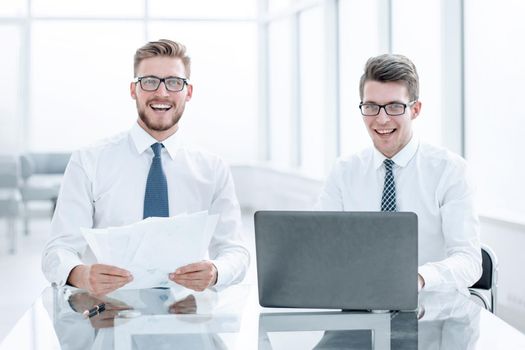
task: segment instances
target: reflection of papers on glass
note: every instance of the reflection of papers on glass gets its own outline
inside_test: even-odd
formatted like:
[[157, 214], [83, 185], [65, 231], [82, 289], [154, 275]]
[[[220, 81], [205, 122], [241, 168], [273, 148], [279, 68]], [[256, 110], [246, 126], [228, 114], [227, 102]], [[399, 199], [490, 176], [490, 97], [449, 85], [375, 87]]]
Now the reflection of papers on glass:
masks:
[[240, 316], [233, 314], [219, 315], [151, 315], [128, 319], [116, 318], [114, 332], [114, 350], [127, 350], [136, 348], [145, 349], [154, 349], [167, 348], [176, 344], [176, 349], [227, 349], [232, 347], [225, 345], [225, 341], [229, 340], [228, 336], [224, 337], [220, 335], [230, 333], [237, 334], [240, 329]]
[[168, 278], [168, 274], [175, 271], [179, 267], [202, 260], [205, 256], [218, 219], [218, 215], [210, 215], [205, 211], [192, 214], [184, 214], [167, 218], [149, 218], [134, 224], [120, 227], [112, 227], [101, 229], [93, 229], [81, 228], [82, 233], [99, 263], [117, 266], [128, 270], [133, 274], [134, 280], [122, 288], [134, 289], [174, 285]]
[[[114, 296], [123, 297], [129, 305], [144, 305], [144, 309], [138, 308], [141, 312], [141, 316], [130, 318], [116, 317], [114, 325], [114, 349], [119, 350], [138, 349], [159, 349], [163, 348], [192, 349], [229, 349], [238, 348], [236, 346], [241, 325], [241, 317], [244, 305], [249, 292], [249, 285], [236, 285], [219, 292], [208, 289], [202, 292], [196, 292], [181, 287], [164, 290], [120, 291], [111, 294]], [[165, 309], [169, 309], [169, 304], [186, 297], [189, 293], [195, 297], [197, 307], [194, 314], [179, 314], [171, 315], [158, 313], [159, 308], [154, 306], [161, 299]], [[168, 298], [155, 298], [156, 294], [166, 293]]]

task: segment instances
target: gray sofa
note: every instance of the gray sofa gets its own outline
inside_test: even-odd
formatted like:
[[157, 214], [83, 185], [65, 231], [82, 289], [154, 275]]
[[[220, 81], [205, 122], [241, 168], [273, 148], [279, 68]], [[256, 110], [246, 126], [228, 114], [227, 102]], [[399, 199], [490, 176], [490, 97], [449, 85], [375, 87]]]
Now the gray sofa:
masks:
[[24, 231], [27, 235], [30, 230], [29, 224], [30, 214], [28, 207], [29, 201], [51, 201], [53, 204], [53, 211], [56, 204], [62, 178], [71, 155], [70, 153], [25, 153], [20, 156], [21, 173], [22, 183], [20, 189], [22, 200], [24, 207]]
[[0, 155], [0, 219], [5, 219], [7, 226], [8, 250], [11, 254], [16, 252], [16, 224], [22, 212], [21, 201], [21, 197], [19, 188], [20, 184], [20, 169], [17, 157], [10, 155]]

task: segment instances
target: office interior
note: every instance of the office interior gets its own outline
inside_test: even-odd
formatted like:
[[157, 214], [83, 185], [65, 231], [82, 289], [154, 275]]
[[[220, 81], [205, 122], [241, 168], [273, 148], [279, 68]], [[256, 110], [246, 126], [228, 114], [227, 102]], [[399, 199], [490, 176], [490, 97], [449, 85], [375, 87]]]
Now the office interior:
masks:
[[[129, 85], [133, 78], [133, 54], [144, 42], [165, 37], [185, 43], [192, 59], [193, 97], [182, 118], [180, 132], [193, 144], [216, 153], [230, 163], [244, 216], [245, 237], [253, 253], [253, 211], [264, 209], [310, 209], [314, 205], [326, 175], [336, 158], [371, 145], [359, 111], [358, 81], [367, 58], [386, 52], [405, 54], [415, 62], [420, 77], [422, 113], [415, 122], [416, 134], [424, 141], [445, 147], [467, 159], [477, 190], [477, 204], [481, 226], [481, 241], [493, 249], [499, 261], [497, 316], [525, 333], [525, 285], [522, 268], [525, 264], [525, 225], [522, 181], [525, 177], [520, 128], [525, 117], [522, 96], [525, 69], [522, 63], [525, 3], [517, 0], [225, 0], [221, 1], [143, 0], [5, 0], [0, 3], [1, 80], [0, 89], [0, 155], [19, 159], [24, 154], [65, 154], [130, 128], [136, 119], [135, 102], [129, 97]], [[47, 284], [40, 271], [40, 252], [49, 234], [53, 200], [29, 200], [15, 219], [15, 241], [11, 240], [8, 211], [0, 213], [0, 282], [1, 297], [0, 337], [4, 336]], [[255, 258], [246, 281], [255, 281]]]

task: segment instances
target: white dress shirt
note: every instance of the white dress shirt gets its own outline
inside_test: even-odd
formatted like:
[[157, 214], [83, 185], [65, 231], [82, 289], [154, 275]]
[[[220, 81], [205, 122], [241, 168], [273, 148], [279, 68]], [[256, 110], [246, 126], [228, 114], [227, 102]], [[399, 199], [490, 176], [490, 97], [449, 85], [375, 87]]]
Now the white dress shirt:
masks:
[[[444, 149], [419, 142], [416, 137], [412, 137], [411, 141], [391, 159], [396, 163], [393, 168], [396, 190], [397, 211], [415, 212], [418, 217], [418, 250], [419, 272], [425, 281], [425, 289], [452, 287], [465, 293], [467, 288], [477, 281], [481, 275], [481, 257], [479, 237], [479, 221], [474, 207], [473, 188], [467, 178], [465, 161], [460, 157]], [[385, 156], [372, 147], [357, 154], [339, 159], [330, 174], [320, 197], [319, 207], [323, 210], [346, 211], [380, 211], [385, 172], [383, 163]]]
[[[146, 182], [153, 155], [151, 145], [157, 141], [136, 123], [129, 132], [122, 133], [91, 147], [74, 152], [65, 172], [52, 224], [52, 235], [43, 252], [42, 267], [46, 278], [60, 286], [65, 284], [71, 270], [77, 265], [95, 263], [95, 258], [80, 231], [79, 227], [98, 228], [126, 225], [142, 220]], [[180, 130], [163, 142], [162, 165], [167, 178], [170, 215], [208, 210], [210, 214], [220, 214], [219, 220], [208, 249], [209, 257], [218, 270], [217, 287], [238, 283], [243, 279], [249, 263], [249, 254], [241, 239], [241, 217], [230, 170], [217, 156], [185, 147], [181, 139]]]

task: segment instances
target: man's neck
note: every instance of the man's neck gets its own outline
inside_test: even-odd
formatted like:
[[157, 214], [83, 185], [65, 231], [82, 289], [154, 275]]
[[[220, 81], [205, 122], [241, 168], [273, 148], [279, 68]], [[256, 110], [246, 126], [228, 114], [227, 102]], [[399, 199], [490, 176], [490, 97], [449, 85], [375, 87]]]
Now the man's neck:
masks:
[[177, 132], [178, 128], [178, 124], [176, 124], [172, 127], [169, 129], [161, 131], [158, 131], [150, 129], [139, 119], [138, 122], [139, 126], [151, 136], [159, 142], [162, 142]]

